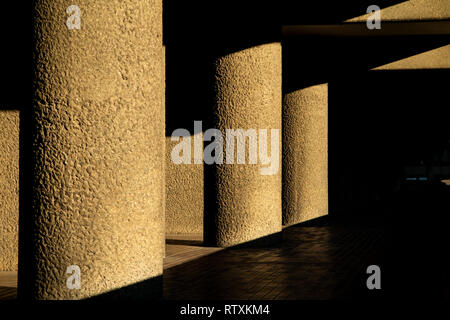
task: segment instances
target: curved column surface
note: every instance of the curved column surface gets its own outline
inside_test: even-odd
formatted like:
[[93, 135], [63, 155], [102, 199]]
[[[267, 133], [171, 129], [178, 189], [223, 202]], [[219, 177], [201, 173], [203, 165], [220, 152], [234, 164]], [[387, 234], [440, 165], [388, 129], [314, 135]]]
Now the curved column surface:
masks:
[[0, 157], [0, 250], [0, 271], [13, 271], [17, 270], [18, 256], [18, 230], [19, 208], [19, 131], [20, 123], [18, 110], [2, 110], [0, 113], [0, 148], [1, 152]]
[[[261, 243], [272, 242], [281, 230], [281, 64], [281, 45], [277, 43], [269, 43], [226, 55], [215, 60], [215, 86], [216, 94], [215, 127], [222, 132], [224, 143], [224, 163], [216, 165], [213, 171], [214, 185], [214, 209], [206, 212], [208, 223], [205, 219], [205, 242], [219, 246], [226, 247], [258, 239]], [[245, 142], [245, 164], [237, 164], [237, 139], [234, 140], [235, 144], [233, 157], [227, 150], [227, 129], [256, 130], [259, 150], [261, 141], [260, 128], [268, 131], [265, 145], [270, 155], [272, 144], [271, 129], [278, 129], [278, 137], [274, 135], [279, 146], [273, 156], [280, 161], [271, 174], [262, 174], [262, 169], [270, 166], [262, 163], [258, 154], [257, 163], [250, 163], [250, 155], [249, 138]], [[234, 164], [228, 164], [229, 160], [233, 160]]]
[[283, 102], [283, 225], [290, 225], [302, 222], [328, 214], [328, 84], [319, 84], [285, 94]]
[[[140, 298], [159, 297], [162, 291], [161, 277], [163, 265], [164, 207], [162, 188], [164, 184], [164, 148], [162, 46], [162, 0], [149, 1], [129, 0], [75, 1], [81, 12], [80, 28], [67, 28], [77, 20], [65, 21], [76, 12], [64, 0], [37, 0], [33, 9], [34, 21], [34, 99], [32, 108], [33, 144], [32, 211], [27, 219], [32, 219], [31, 244], [28, 248], [33, 255], [31, 266], [23, 266], [23, 273], [29, 270], [33, 273], [29, 287], [21, 279], [27, 276], [19, 273], [19, 294], [39, 299], [81, 299], [95, 296]], [[69, 266], [79, 266], [81, 273], [81, 284], [77, 289], [76, 267]], [[28, 288], [21, 290], [21, 284]]]

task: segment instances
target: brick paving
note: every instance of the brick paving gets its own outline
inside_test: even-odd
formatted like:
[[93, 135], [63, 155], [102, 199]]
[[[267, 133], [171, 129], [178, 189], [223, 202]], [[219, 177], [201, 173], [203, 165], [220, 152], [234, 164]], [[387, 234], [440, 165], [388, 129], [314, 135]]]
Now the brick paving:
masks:
[[17, 292], [17, 272], [11, 271], [0, 271], [0, 301], [3, 300], [12, 300], [16, 298]]
[[239, 300], [244, 299], [267, 300], [326, 299], [355, 298], [367, 295], [366, 280], [366, 268], [371, 264], [382, 264], [385, 239], [385, 231], [381, 228], [338, 227], [325, 225], [318, 227], [290, 227], [283, 230], [283, 240], [280, 244], [264, 248], [229, 248], [189, 262], [164, 270], [164, 299], [180, 299], [197, 300], [222, 299]]
[[[366, 268], [371, 264], [382, 264], [386, 232], [382, 227], [364, 227], [332, 226], [325, 222], [318, 226], [295, 226], [283, 229], [283, 242], [266, 248], [239, 247], [224, 249], [205, 247], [201, 245], [201, 236], [195, 236], [185, 240], [181, 237], [167, 239], [166, 256], [164, 267], [164, 299], [173, 300], [248, 299], [263, 300], [336, 299], [357, 298], [367, 296], [368, 292], [365, 283], [367, 277]], [[16, 297], [15, 273], [9, 273], [6, 281], [4, 273], [0, 273], [0, 300], [12, 299]]]

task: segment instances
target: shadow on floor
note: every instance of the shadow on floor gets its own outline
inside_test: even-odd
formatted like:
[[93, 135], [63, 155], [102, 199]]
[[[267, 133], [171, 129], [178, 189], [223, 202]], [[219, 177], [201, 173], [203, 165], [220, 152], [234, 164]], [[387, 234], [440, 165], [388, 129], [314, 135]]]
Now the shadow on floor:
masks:
[[17, 296], [17, 288], [15, 287], [8, 287], [0, 286], [0, 301], [4, 301], [15, 300]]
[[91, 302], [97, 302], [115, 300], [151, 300], [160, 299], [162, 292], [162, 275], [157, 277], [151, 278], [141, 282], [114, 290], [85, 300]]
[[378, 292], [368, 292], [366, 285], [366, 268], [371, 264], [384, 265], [383, 255], [387, 237], [382, 227], [348, 227], [330, 226], [330, 217], [325, 217], [286, 228], [282, 231], [283, 240], [269, 246], [251, 246], [247, 244], [231, 247], [201, 258], [164, 270], [164, 298], [170, 300], [219, 300], [223, 299], [232, 300], [250, 299], [255, 300], [294, 300], [364, 298], [377, 298], [383, 296]]

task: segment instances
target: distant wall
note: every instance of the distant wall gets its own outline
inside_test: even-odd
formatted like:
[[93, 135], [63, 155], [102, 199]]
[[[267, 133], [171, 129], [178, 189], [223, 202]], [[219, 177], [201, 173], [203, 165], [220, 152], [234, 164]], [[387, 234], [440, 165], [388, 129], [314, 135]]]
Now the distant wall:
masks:
[[12, 271], [17, 270], [18, 258], [18, 229], [19, 193], [19, 111], [13, 110], [0, 111], [0, 271]]
[[[199, 234], [203, 232], [204, 191], [204, 175], [203, 164], [181, 164], [177, 165], [172, 162], [171, 157], [172, 148], [179, 142], [171, 141], [171, 137], [166, 137], [166, 234]], [[193, 136], [190, 137], [193, 145]]]

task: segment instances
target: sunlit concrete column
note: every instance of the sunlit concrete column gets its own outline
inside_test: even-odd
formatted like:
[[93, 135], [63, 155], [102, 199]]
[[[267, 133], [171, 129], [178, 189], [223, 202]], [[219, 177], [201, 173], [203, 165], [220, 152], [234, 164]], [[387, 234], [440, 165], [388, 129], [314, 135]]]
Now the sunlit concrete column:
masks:
[[283, 225], [290, 225], [302, 222], [328, 214], [328, 83], [311, 86], [284, 94], [283, 103]]
[[[19, 267], [19, 292], [21, 296], [42, 299], [78, 299], [101, 295], [107, 298], [151, 298], [160, 296], [163, 254], [164, 219], [163, 215], [164, 143], [162, 96], [162, 0], [82, 0], [75, 2], [81, 11], [80, 29], [69, 29], [65, 21], [76, 13], [76, 8], [67, 9], [69, 2], [61, 0], [37, 0], [33, 9], [34, 23], [34, 101], [32, 107], [33, 144], [32, 211], [23, 213], [32, 221], [30, 245], [25, 247], [33, 256], [29, 264]], [[79, 266], [81, 273], [80, 288], [75, 277], [67, 284], [68, 277], [75, 274]]]
[[[222, 132], [224, 143], [224, 163], [216, 166], [213, 171], [214, 185], [205, 185], [206, 190], [214, 189], [212, 199], [206, 198], [215, 204], [206, 210], [204, 233], [206, 243], [224, 247], [257, 240], [262, 243], [271, 242], [278, 237], [281, 230], [281, 68], [281, 45], [277, 43], [270, 43], [245, 49], [219, 57], [215, 61], [215, 97], [216, 105], [214, 126]], [[267, 129], [268, 135], [265, 145], [270, 155], [271, 145], [271, 129], [279, 129], [279, 134], [276, 140], [279, 148], [274, 152], [279, 162], [271, 174], [265, 175], [261, 169], [270, 166], [261, 163], [260, 156], [256, 164], [251, 164], [249, 160], [249, 139], [246, 139], [245, 151], [245, 164], [238, 164], [236, 157], [237, 152], [235, 139], [234, 159], [227, 150], [227, 129], [254, 129], [259, 134], [257, 140], [261, 142], [260, 129]], [[228, 160], [234, 160], [230, 165]]]
[[13, 271], [17, 270], [18, 256], [18, 230], [19, 208], [19, 131], [20, 123], [18, 110], [1, 110], [2, 106], [0, 104], [0, 201], [0, 271]]
[[[166, 179], [167, 175], [166, 173], [167, 167], [165, 161], [165, 155], [162, 164], [162, 174], [160, 190], [162, 199], [161, 205], [161, 209], [163, 213], [162, 228], [163, 232], [162, 243], [163, 257], [166, 258], [166, 205], [167, 201], [166, 196]], [[163, 134], [166, 130], [166, 111], [165, 113], [166, 105], [166, 48], [164, 45], [162, 48], [162, 57], [161, 68], [162, 78], [161, 76], [162, 84], [162, 94], [161, 111], [162, 119], [161, 119], [163, 127]], [[166, 141], [164, 133], [161, 137], [162, 141], [163, 150], [164, 156], [166, 152]]]

